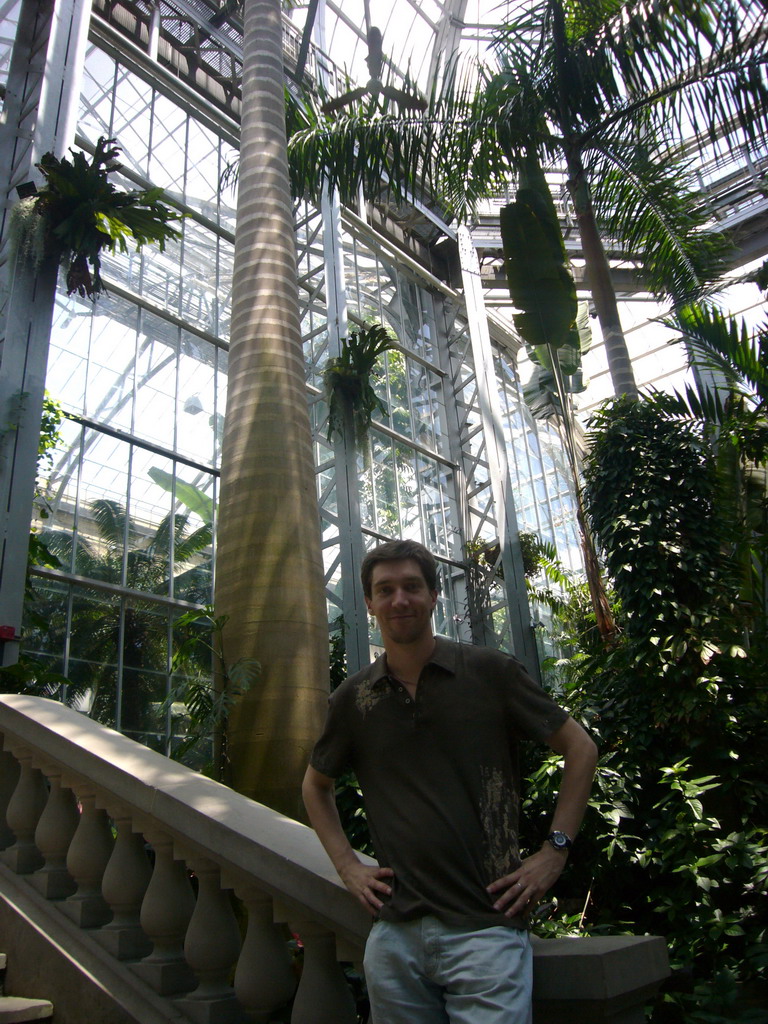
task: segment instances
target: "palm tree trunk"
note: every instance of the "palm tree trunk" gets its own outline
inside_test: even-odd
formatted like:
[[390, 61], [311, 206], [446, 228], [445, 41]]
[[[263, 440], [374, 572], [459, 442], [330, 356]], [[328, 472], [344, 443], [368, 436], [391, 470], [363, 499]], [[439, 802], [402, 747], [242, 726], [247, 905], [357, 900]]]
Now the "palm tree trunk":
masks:
[[626, 394], [637, 396], [637, 389], [622, 327], [608, 262], [596, 223], [589, 184], [581, 157], [576, 129], [570, 129], [578, 123], [571, 108], [570, 76], [573, 72], [568, 46], [563, 5], [559, 0], [550, 0], [551, 23], [556, 57], [555, 72], [557, 76], [561, 126], [564, 134], [563, 145], [568, 173], [567, 186], [574, 206], [585, 260], [587, 280], [600, 324], [610, 372], [616, 395]]
[[328, 637], [318, 515], [297, 292], [294, 229], [288, 181], [284, 112], [281, 11], [279, 0], [246, 0], [240, 173], [227, 411], [223, 445], [216, 579], [216, 612], [230, 616], [225, 629], [229, 658], [254, 657], [260, 661], [263, 675], [231, 712], [228, 737], [229, 779], [234, 788], [295, 818], [300, 814], [300, 782], [312, 746], [322, 726], [328, 691]]
[[627, 394], [636, 397], [637, 388], [619, 314], [615, 291], [611, 277], [608, 261], [596, 223], [589, 186], [580, 156], [577, 152], [567, 153], [568, 177], [567, 186], [574, 206], [584, 255], [587, 281], [595, 307], [605, 346], [608, 365], [616, 395]]
[[582, 484], [573, 427], [573, 413], [564, 384], [557, 350], [547, 345], [561, 411], [560, 422], [561, 433], [574, 485], [576, 502], [576, 515], [583, 557], [584, 569], [597, 626], [603, 645], [610, 646], [615, 640], [617, 627], [604, 585], [602, 570], [599, 563], [593, 537], [587, 521], [584, 505]]

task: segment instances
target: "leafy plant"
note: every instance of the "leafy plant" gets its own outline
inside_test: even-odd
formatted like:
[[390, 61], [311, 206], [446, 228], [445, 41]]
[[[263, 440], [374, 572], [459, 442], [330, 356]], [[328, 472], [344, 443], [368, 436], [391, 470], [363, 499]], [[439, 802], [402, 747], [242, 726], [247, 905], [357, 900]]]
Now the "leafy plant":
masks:
[[[729, 512], [720, 505], [714, 461], [700, 428], [665, 417], [661, 397], [654, 405], [621, 397], [603, 406], [590, 421], [590, 451], [584, 468], [585, 492], [589, 502], [589, 520], [605, 554], [607, 566], [623, 604], [628, 632], [663, 640], [674, 628], [691, 631], [691, 640], [700, 628], [702, 612], [705, 606], [713, 624], [715, 615], [734, 611], [736, 596], [733, 568], [722, 552], [730, 529]], [[642, 551], [642, 566], [637, 562]]]
[[58, 699], [71, 706], [76, 703], [81, 695], [68, 678], [60, 673], [50, 670], [33, 658], [22, 657], [15, 664], [0, 667], [0, 693], [19, 693]]
[[[21, 219], [26, 223], [27, 237], [24, 243], [36, 250], [37, 259], [48, 253], [58, 256], [67, 269], [66, 283], [68, 294], [76, 293], [94, 299], [104, 288], [100, 273], [102, 249], [126, 251], [129, 238], [139, 249], [147, 243], [156, 243], [164, 251], [166, 241], [180, 237], [180, 232], [170, 224], [178, 215], [160, 201], [164, 191], [159, 188], [128, 192], [119, 190], [109, 181], [109, 175], [122, 167], [116, 160], [119, 150], [113, 140], [101, 137], [96, 144], [93, 158], [89, 161], [84, 153], [72, 150], [72, 159], [55, 157], [50, 153], [44, 154], [38, 166], [47, 183], [32, 198], [21, 201]], [[38, 217], [37, 225], [29, 222]]]
[[653, 391], [647, 398], [669, 422], [695, 426], [710, 442], [722, 497], [721, 506], [728, 508], [731, 526], [728, 549], [738, 575], [739, 601], [748, 635], [764, 633], [768, 622], [768, 605], [765, 582], [768, 574], [768, 534], [765, 527], [768, 501], [765, 467], [768, 451], [768, 324], [751, 331], [744, 322], [728, 317], [710, 304], [682, 307], [666, 324], [679, 332], [691, 356], [701, 370], [709, 372], [709, 381], [665, 397]]
[[383, 416], [387, 413], [386, 406], [376, 394], [370, 382], [371, 373], [378, 358], [385, 352], [394, 349], [394, 336], [382, 325], [375, 322], [351, 332], [341, 343], [341, 352], [338, 357], [329, 361], [323, 375], [328, 405], [328, 437], [330, 441], [335, 433], [342, 437], [350, 424], [355, 443], [364, 450], [374, 411], [379, 410]]
[[524, 159], [515, 201], [500, 210], [500, 228], [504, 251], [504, 263], [510, 294], [518, 312], [512, 315], [515, 327], [538, 363], [545, 359], [552, 365], [553, 353], [567, 345], [575, 326], [578, 308], [575, 283], [570, 269], [556, 211], [535, 151]]
[[[732, 518], [723, 498], [713, 453], [702, 425], [671, 416], [662, 403], [623, 400], [608, 403], [592, 421], [586, 466], [585, 505], [614, 582], [609, 592], [620, 629], [610, 648], [596, 642], [583, 586], [565, 577], [556, 636], [568, 655], [554, 663], [560, 701], [592, 730], [602, 752], [596, 782], [574, 859], [554, 891], [560, 907], [546, 927], [570, 929], [575, 906], [586, 906], [582, 927], [593, 933], [621, 930], [662, 934], [667, 938], [676, 975], [652, 1019], [662, 1022], [714, 1022], [766, 1019], [741, 1007], [740, 996], [754, 989], [755, 1008], [766, 995], [760, 980], [766, 969], [765, 886], [768, 869], [768, 787], [763, 779], [768, 699], [763, 682], [766, 670], [765, 633], [746, 650], [732, 546]], [[537, 751], [530, 754], [524, 819], [527, 844], [539, 843], [555, 798], [557, 755], [541, 760]]]
[[[53, 452], [60, 439], [60, 425], [63, 418], [62, 406], [45, 391], [43, 402], [38, 452], [33, 514], [44, 522], [49, 516], [49, 506], [46, 496], [46, 487], [45, 474], [50, 471], [53, 461]], [[35, 605], [36, 595], [30, 572], [31, 567], [60, 568], [60, 561], [42, 537], [38, 528], [33, 526], [30, 531], [25, 588], [26, 612], [27, 618], [44, 628], [44, 620], [39, 618]], [[42, 669], [32, 664], [33, 675], [38, 676]]]
[[[227, 722], [232, 708], [238, 699], [251, 688], [261, 673], [261, 664], [255, 658], [241, 658], [230, 664], [225, 655], [224, 632], [229, 616], [216, 616], [212, 605], [202, 610], [193, 610], [182, 615], [174, 624], [178, 630], [192, 629], [176, 649], [172, 664], [172, 673], [183, 676], [171, 689], [162, 708], [163, 713], [169, 713], [185, 723], [185, 738], [171, 750], [171, 757], [185, 763], [191, 753], [194, 762], [190, 767], [198, 767], [201, 747], [213, 738], [213, 758], [205, 768], [205, 773], [222, 782], [228, 761], [227, 740]], [[178, 705], [183, 705], [184, 711], [180, 715]]]

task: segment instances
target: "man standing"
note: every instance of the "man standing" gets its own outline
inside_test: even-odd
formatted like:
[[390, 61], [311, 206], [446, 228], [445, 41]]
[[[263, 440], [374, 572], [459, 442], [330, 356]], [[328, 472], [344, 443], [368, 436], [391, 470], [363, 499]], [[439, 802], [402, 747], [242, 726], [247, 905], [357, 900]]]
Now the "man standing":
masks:
[[[426, 548], [413, 541], [392, 541], [372, 550], [364, 560], [361, 574], [366, 603], [380, 630], [386, 654], [345, 682], [332, 694], [325, 730], [314, 748], [302, 790], [309, 817], [345, 886], [375, 918], [364, 959], [374, 1024], [528, 1024], [531, 1004], [531, 953], [525, 917], [561, 874], [584, 813], [596, 764], [596, 747], [585, 731], [543, 693], [513, 658], [494, 650], [458, 644], [433, 635], [431, 621], [437, 598], [436, 562]], [[537, 851], [521, 861], [517, 840], [519, 803], [518, 742], [524, 739], [542, 740], [564, 757], [564, 769], [550, 833]], [[353, 767], [362, 789], [379, 866], [361, 863], [343, 833], [334, 799], [335, 779], [346, 767]]]

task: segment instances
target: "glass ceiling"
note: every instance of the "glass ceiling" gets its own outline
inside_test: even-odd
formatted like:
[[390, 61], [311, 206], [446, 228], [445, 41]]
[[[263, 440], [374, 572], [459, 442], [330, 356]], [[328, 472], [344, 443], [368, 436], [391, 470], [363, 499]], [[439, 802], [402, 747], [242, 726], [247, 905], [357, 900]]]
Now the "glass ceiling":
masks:
[[[285, 4], [287, 20], [285, 40], [287, 60], [297, 59], [308, 22], [312, 22], [314, 47], [308, 58], [308, 70], [321, 51], [327, 56], [332, 78], [337, 69], [361, 85], [370, 77], [366, 66], [368, 25], [374, 25], [382, 31], [384, 61], [395, 74], [409, 74], [425, 92], [440, 60], [457, 52], [467, 57], [489, 59], [488, 43], [495, 27], [514, 18], [532, 6], [529, 0], [306, 0]], [[704, 200], [712, 213], [713, 221], [733, 232], [745, 261], [759, 257], [768, 250], [768, 203], [763, 184], [768, 172], [768, 151], [745, 153], [741, 146], [724, 145], [697, 166]], [[136, 24], [149, 18], [157, 5], [164, 30], [177, 38], [182, 48], [197, 40], [201, 63], [217, 82], [237, 81], [242, 55], [240, 0], [158, 0], [116, 0], [115, 10], [137, 12]], [[509, 295], [492, 270], [499, 261], [500, 246], [495, 225], [499, 203], [491, 201], [472, 230], [480, 258], [488, 306], [505, 320], [509, 318]], [[0, 0], [0, 84], [6, 76], [19, 0]], [[637, 317], [627, 315], [630, 332], [645, 333], [635, 320], [647, 323], [654, 315], [645, 296], [645, 310]], [[567, 232], [570, 257], [580, 263], [576, 235]], [[94, 0], [100, 15], [108, 17], [113, 5]], [[331, 92], [343, 91], [346, 86], [337, 77]], [[607, 376], [602, 368], [596, 368], [595, 377]], [[120, 18], [120, 31], [126, 31], [125, 17]], [[557, 178], [560, 169], [552, 167], [549, 174]], [[225, 90], [226, 96], [237, 99], [236, 92]], [[626, 294], [624, 300], [637, 298]]]
[[[423, 91], [428, 91], [434, 70], [442, 57], [458, 52], [467, 57], [481, 57], [487, 54], [488, 41], [494, 28], [507, 19], [518, 0], [423, 0], [319, 0], [315, 20], [317, 45], [354, 81], [364, 83], [369, 76], [365, 62], [367, 54], [367, 31], [369, 24], [379, 28], [383, 35], [384, 60], [391, 69], [416, 81]], [[289, 15], [297, 28], [303, 30], [313, 5], [309, 3], [294, 8]]]
[[[369, 24], [382, 30], [384, 61], [395, 74], [408, 75], [425, 93], [441, 60], [457, 52], [464, 57], [490, 61], [489, 42], [495, 28], [532, 6], [528, 0], [388, 0], [319, 0], [315, 17], [314, 43], [339, 69], [360, 85], [368, 80], [366, 35]], [[697, 174], [714, 223], [733, 232], [742, 252], [742, 272], [753, 268], [755, 258], [766, 251], [768, 206], [762, 182], [768, 170], [768, 153], [762, 149], [748, 155], [740, 144], [714, 146], [698, 163]], [[621, 311], [639, 386], [653, 384], [664, 389], [681, 385], [688, 375], [682, 346], [669, 347], [670, 330], [664, 331], [655, 320], [666, 311], [648, 295], [626, 294], [620, 295]], [[598, 325], [593, 320], [593, 350], [585, 360], [585, 370], [592, 383], [587, 393], [577, 403], [585, 414], [612, 391]], [[482, 265], [489, 267], [501, 257], [497, 225], [498, 207], [507, 197], [482, 207], [472, 233]], [[725, 307], [754, 323], [761, 314], [762, 298], [754, 286], [743, 285], [720, 296]], [[486, 305], [511, 326], [511, 306], [504, 280], [497, 287], [485, 280]], [[304, 32], [312, 2], [292, 10], [290, 17], [299, 34]], [[570, 256], [580, 265], [578, 238], [567, 233]], [[561, 169], [553, 166], [548, 173], [553, 179], [565, 177]], [[484, 238], [484, 220], [491, 224], [490, 238]], [[555, 185], [552, 195], [564, 194], [564, 188]]]

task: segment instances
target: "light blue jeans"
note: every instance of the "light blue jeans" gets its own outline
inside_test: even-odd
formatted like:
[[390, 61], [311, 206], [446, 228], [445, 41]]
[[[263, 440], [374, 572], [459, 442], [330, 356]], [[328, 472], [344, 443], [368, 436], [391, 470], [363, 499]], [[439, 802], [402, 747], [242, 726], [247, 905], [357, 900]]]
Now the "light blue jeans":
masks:
[[412, 921], [397, 923], [378, 921], [373, 925], [366, 947], [364, 965], [371, 1006], [371, 1024], [531, 1024], [532, 954], [528, 933], [511, 927], [498, 926], [472, 931], [449, 927], [434, 917], [427, 916]]

